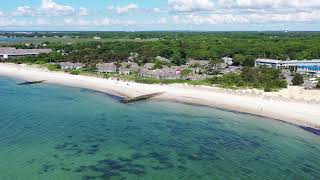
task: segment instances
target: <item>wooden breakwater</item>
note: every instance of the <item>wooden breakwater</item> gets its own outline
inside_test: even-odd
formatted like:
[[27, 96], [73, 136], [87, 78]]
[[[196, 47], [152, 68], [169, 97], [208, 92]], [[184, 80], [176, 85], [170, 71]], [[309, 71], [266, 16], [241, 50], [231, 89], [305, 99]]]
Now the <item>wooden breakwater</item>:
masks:
[[127, 97], [129, 98], [125, 98], [121, 100], [121, 102], [126, 104], [135, 102], [147, 100], [149, 99], [163, 94], [163, 92], [158, 92], [160, 93], [156, 93], [148, 94], [144, 95], [131, 98]]
[[22, 83], [16, 84], [19, 85], [26, 85], [39, 84], [44, 82], [47, 80], [41, 80], [39, 81], [27, 81]]

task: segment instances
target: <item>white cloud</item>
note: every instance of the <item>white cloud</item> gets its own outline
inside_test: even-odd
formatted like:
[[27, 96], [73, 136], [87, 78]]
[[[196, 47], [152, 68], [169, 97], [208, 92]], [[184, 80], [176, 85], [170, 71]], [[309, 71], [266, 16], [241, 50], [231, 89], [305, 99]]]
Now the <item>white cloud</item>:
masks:
[[160, 17], [160, 19], [153, 21], [152, 20], [152, 24], [163, 24], [161, 25], [166, 24], [167, 24], [167, 18], [165, 17]]
[[[280, 23], [320, 23], [320, 11], [318, 10], [320, 7], [320, 0], [168, 0], [169, 9], [177, 13], [184, 12], [183, 15], [176, 14], [172, 17], [173, 23], [202, 25], [213, 24], [243, 24]], [[207, 13], [203, 13], [200, 11], [207, 11]]]
[[181, 23], [181, 21], [180, 17], [181, 16], [176, 15], [172, 16], [172, 18], [173, 22], [177, 24]]
[[135, 21], [127, 20], [113, 19], [105, 18], [93, 20], [89, 20], [78, 18], [66, 18], [62, 20], [57, 21], [53, 21], [53, 22], [45, 18], [39, 18], [31, 20], [25, 20], [10, 18], [4, 17], [0, 17], [0, 27], [90, 27], [107, 26], [111, 26], [115, 25], [120, 26], [128, 26], [136, 24], [136, 22]]
[[320, 0], [214, 0], [168, 0], [169, 7], [172, 11], [179, 12], [185, 12], [208, 11], [222, 11], [225, 9], [232, 9], [233, 11], [237, 11], [245, 9], [249, 10], [249, 9], [253, 10], [256, 9], [267, 11], [273, 10], [274, 11], [299, 11], [320, 8]]
[[161, 17], [158, 22], [160, 24], [166, 24], [167, 22], [167, 18], [163, 17]]
[[64, 21], [64, 25], [67, 26], [74, 26], [78, 27], [89, 26], [102, 26], [119, 25], [123, 26], [131, 25], [135, 24], [135, 22], [130, 20], [126, 20], [112, 19], [107, 18], [94, 20], [77, 19], [71, 18], [65, 18]]
[[174, 22], [180, 24], [206, 25], [209, 24], [213, 25], [214, 24], [256, 24], [273, 23], [271, 24], [278, 23], [309, 23], [320, 22], [320, 11], [315, 11], [313, 12], [300, 12], [284, 14], [279, 13], [269, 14], [259, 14], [261, 13], [255, 14], [256, 13], [248, 14], [220, 14], [202, 15], [198, 15], [193, 13], [186, 16], [180, 16], [176, 15], [172, 17]]
[[260, 1], [254, 0], [234, 0], [234, 2], [237, 6], [245, 8], [254, 8], [252, 9], [261, 8], [265, 9], [270, 8], [294, 8], [298, 9], [305, 8], [315, 8], [320, 7], [320, 1], [318, 0], [258, 0]]
[[40, 10], [41, 10], [47, 14], [47, 15], [58, 16], [65, 15], [69, 15], [75, 12], [75, 9], [72, 7], [67, 5], [59, 4], [57, 3], [52, 0], [42, 0], [41, 6]]
[[1, 10], [0, 13], [0, 17], [4, 17], [5, 15]]
[[168, 3], [169, 7], [172, 11], [183, 12], [200, 11], [206, 11], [213, 10], [214, 7], [214, 3], [210, 0], [168, 0]]
[[81, 16], [88, 16], [89, 14], [87, 8], [83, 7], [81, 7], [80, 6], [78, 15]]
[[0, 17], [0, 27], [22, 27], [32, 25], [32, 22], [27, 20], [20, 20], [4, 17]]
[[152, 11], [156, 13], [159, 13], [164, 12], [159, 8], [153, 8]]
[[139, 8], [139, 6], [135, 4], [131, 4], [133, 3], [123, 6], [109, 6], [107, 9], [111, 11], [115, 11], [119, 14], [123, 14], [131, 11], [138, 10]]
[[[75, 15], [76, 13], [76, 9], [71, 6], [60, 4], [57, 3], [52, 0], [41, 0], [41, 4], [40, 7], [36, 8], [35, 8], [28, 6], [20, 6], [11, 14], [14, 16], [58, 16]], [[88, 13], [87, 9], [83, 7], [80, 7], [79, 10], [78, 15], [83, 16], [87, 15]]]
[[47, 20], [42, 18], [38, 18], [38, 20], [37, 18], [34, 24], [40, 26], [47, 26], [51, 24], [47, 21]]
[[33, 16], [37, 14], [36, 10], [35, 10], [29, 6], [19, 6], [12, 14], [15, 16]]

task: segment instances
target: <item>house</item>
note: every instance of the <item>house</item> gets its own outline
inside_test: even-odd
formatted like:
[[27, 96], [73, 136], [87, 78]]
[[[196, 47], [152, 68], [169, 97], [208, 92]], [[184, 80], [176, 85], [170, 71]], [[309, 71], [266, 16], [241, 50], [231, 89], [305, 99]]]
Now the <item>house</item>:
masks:
[[172, 80], [179, 79], [181, 78], [181, 74], [182, 70], [181, 69], [177, 69], [177, 67], [164, 67], [163, 69], [159, 69], [158, 72], [159, 78], [162, 79]]
[[101, 73], [113, 73], [117, 72], [117, 66], [113, 63], [104, 63], [100, 64], [97, 64], [96, 67], [97, 67], [97, 71]]
[[164, 68], [156, 70], [157, 76], [159, 76], [160, 79], [173, 80], [182, 78], [181, 77], [181, 70], [180, 70], [175, 67], [164, 67]]
[[136, 53], [132, 52], [131, 51], [129, 58], [128, 56], [128, 61], [133, 62], [135, 59], [139, 57], [139, 54], [135, 52]]
[[182, 72], [178, 70], [174, 67], [165, 67], [161, 69], [152, 70], [145, 68], [144, 68], [139, 71], [139, 75], [143, 77], [147, 77], [161, 79], [172, 80], [176, 79], [180, 79], [181, 77], [180, 73]]
[[28, 56], [36, 56], [42, 53], [48, 54], [52, 52], [52, 50], [50, 49], [17, 49], [13, 47], [0, 47], [0, 59], [5, 59], [21, 57]]
[[205, 66], [209, 65], [209, 61], [207, 60], [197, 60], [189, 59], [189, 62], [188, 60], [187, 64], [189, 67], [193, 66], [197, 66], [197, 65], [201, 66]]
[[122, 63], [120, 68], [119, 69], [119, 74], [127, 74], [127, 75], [133, 72], [137, 72], [140, 68], [138, 64], [137, 63], [129, 62], [125, 62], [127, 63]]
[[233, 63], [233, 58], [227, 57], [223, 57], [222, 59], [226, 65], [231, 66]]
[[158, 78], [155, 74], [155, 70], [151, 70], [147, 68], [144, 68], [140, 69], [138, 73], [139, 75], [139, 76], [143, 77], [154, 78]]
[[85, 66], [81, 63], [64, 62], [60, 62], [59, 64], [62, 70], [63, 69], [67, 70], [74, 69], [80, 69], [84, 67]]

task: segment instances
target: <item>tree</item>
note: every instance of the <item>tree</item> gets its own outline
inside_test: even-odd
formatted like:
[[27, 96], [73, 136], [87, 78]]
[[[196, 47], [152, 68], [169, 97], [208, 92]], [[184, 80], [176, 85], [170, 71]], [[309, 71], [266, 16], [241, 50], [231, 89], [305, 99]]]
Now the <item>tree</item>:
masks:
[[243, 69], [241, 73], [241, 76], [242, 78], [245, 82], [256, 83], [258, 82], [259, 76], [258, 69], [250, 68], [247, 67]]
[[183, 65], [187, 64], [186, 63], [186, 59], [185, 59], [181, 57], [181, 53], [174, 53], [172, 60], [172, 62], [178, 66]]
[[167, 48], [165, 49], [164, 49], [160, 52], [160, 56], [165, 58], [168, 59], [172, 58], [172, 57], [174, 53], [175, 52], [171, 49]]
[[210, 60], [208, 65], [206, 66], [207, 74], [214, 75], [216, 75], [220, 73], [221, 71], [221, 63], [223, 62], [222, 59], [216, 58], [214, 58]]
[[253, 56], [249, 55], [245, 56], [245, 58], [241, 65], [247, 67], [254, 67], [255, 65], [255, 58]]
[[301, 74], [297, 73], [294, 75], [293, 81], [292, 79], [292, 84], [295, 86], [299, 86], [303, 84], [304, 83], [303, 76]]
[[253, 56], [249, 55], [236, 54], [233, 59], [234, 65], [238, 66], [241, 65], [247, 67], [254, 67], [255, 65], [255, 58]]
[[238, 66], [241, 65], [242, 65], [242, 64], [245, 60], [245, 56], [241, 54], [235, 54], [233, 58], [233, 61], [234, 65]]

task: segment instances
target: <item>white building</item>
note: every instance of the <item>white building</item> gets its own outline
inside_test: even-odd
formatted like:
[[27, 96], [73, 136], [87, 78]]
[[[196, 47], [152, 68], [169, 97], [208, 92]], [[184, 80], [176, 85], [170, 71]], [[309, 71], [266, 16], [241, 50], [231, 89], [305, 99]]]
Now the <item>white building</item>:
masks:
[[270, 59], [257, 59], [256, 62], [256, 66], [264, 66], [278, 68], [291, 69], [302, 74], [309, 74], [316, 75], [320, 75], [320, 60], [314, 59], [316, 60], [291, 60], [285, 61]]
[[262, 66], [262, 65], [270, 67], [283, 68], [296, 68], [300, 66], [320, 66], [320, 59], [310, 60], [290, 60], [286, 61], [270, 59], [256, 59], [256, 66]]

